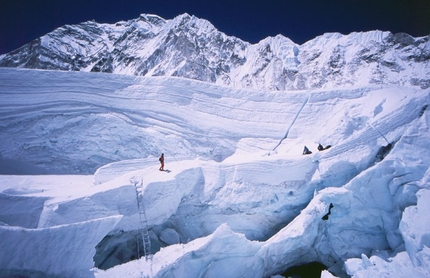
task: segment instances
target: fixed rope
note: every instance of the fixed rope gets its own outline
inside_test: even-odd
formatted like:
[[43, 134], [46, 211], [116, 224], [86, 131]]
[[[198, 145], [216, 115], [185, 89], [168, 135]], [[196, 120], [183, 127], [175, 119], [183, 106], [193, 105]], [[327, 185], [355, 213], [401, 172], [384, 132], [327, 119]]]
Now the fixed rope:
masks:
[[309, 101], [310, 97], [310, 94], [309, 94], [302, 104], [298, 111], [297, 112], [290, 125], [287, 129], [285, 135], [281, 139], [279, 142], [271, 151], [272, 152], [276, 150], [288, 136], [290, 130], [294, 124], [304, 108]]

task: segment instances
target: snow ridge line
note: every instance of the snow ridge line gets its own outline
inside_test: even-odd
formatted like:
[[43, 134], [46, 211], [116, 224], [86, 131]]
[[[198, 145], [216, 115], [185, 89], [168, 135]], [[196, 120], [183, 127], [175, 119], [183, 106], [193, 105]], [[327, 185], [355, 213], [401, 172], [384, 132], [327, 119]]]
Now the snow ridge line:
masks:
[[300, 108], [296, 114], [289, 127], [288, 127], [286, 132], [284, 136], [279, 142], [272, 150], [273, 151], [275, 151], [282, 143], [288, 136], [290, 130], [294, 124], [296, 120], [297, 120], [303, 109], [308, 102], [310, 98], [310, 94], [309, 93], [307, 97]]

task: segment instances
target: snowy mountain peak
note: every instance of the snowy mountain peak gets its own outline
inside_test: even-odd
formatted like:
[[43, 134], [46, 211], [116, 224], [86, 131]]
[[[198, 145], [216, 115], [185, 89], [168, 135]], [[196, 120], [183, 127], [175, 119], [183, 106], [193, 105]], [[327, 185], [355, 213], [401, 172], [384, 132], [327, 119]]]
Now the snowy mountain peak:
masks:
[[145, 21], [151, 23], [155, 25], [161, 25], [165, 23], [165, 19], [164, 19], [157, 15], [151, 14], [141, 14], [139, 18], [139, 20]]
[[236, 88], [246, 88], [270, 90], [296, 90], [378, 84], [393, 84], [426, 88], [430, 87], [430, 48], [429, 37], [414, 38], [406, 34], [393, 34], [381, 31], [355, 32], [348, 35], [337, 33], [327, 33], [300, 45], [281, 35], [266, 38], [253, 45], [220, 32], [208, 21], [185, 13], [172, 19], [166, 20], [156, 15], [142, 14], [139, 18], [114, 24], [101, 24], [91, 21], [73, 25], [66, 25], [16, 50], [0, 56], [0, 67], [18, 67], [75, 71], [87, 71], [149, 76], [176, 76], [208, 82]]
[[[114, 24], [118, 27], [122, 27], [127, 30], [127, 26], [129, 28], [134, 28], [140, 31], [141, 32], [147, 32], [158, 33], [159, 30], [165, 25], [166, 21], [162, 18], [158, 16], [154, 15], [146, 14], [141, 14], [139, 18], [132, 20], [124, 22], [125, 21]], [[119, 29], [119, 30], [124, 31], [124, 30]]]
[[184, 35], [190, 37], [190, 42], [192, 39], [192, 37], [197, 36], [197, 40], [199, 36], [203, 36], [205, 39], [214, 32], [219, 33], [213, 25], [209, 21], [202, 19], [200, 19], [194, 16], [190, 16], [190, 15], [186, 13], [181, 15], [180, 15], [171, 20], [169, 20], [165, 27], [165, 29], [177, 35]]
[[[297, 59], [299, 52], [299, 45], [295, 44], [292, 40], [282, 35], [278, 35], [274, 37], [268, 37], [257, 43], [256, 47], [262, 55], [267, 57], [267, 53], [271, 53], [272, 57], [276, 57], [278, 59], [283, 62], [288, 62], [289, 58], [294, 58], [297, 63], [296, 66], [298, 66], [299, 62]], [[286, 68], [286, 63], [285, 66]]]

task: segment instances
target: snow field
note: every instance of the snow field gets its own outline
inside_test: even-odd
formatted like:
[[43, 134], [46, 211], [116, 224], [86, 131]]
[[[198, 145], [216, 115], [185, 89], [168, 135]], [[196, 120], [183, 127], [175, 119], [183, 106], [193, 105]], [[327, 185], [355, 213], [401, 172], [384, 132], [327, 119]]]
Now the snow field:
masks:
[[[2, 165], [12, 162], [18, 168], [26, 163], [51, 173], [90, 174], [95, 175], [0, 176], [0, 215], [3, 250], [0, 255], [15, 254], [13, 261], [1, 260], [3, 271], [39, 272], [65, 276], [77, 273], [98, 277], [167, 277], [187, 275], [191, 277], [267, 277], [281, 273], [291, 266], [317, 261], [329, 266], [333, 274], [371, 277], [378, 271], [409, 273], [425, 276], [428, 272], [428, 235], [424, 201], [429, 189], [429, 112], [422, 108], [430, 102], [429, 92], [412, 88], [385, 87], [381, 86], [299, 92], [267, 92], [230, 89], [209, 84], [176, 78], [134, 78], [128, 76], [7, 69], [0, 69], [1, 86], [0, 127]], [[139, 226], [136, 189], [142, 193], [155, 254], [151, 260], [120, 260], [125, 253], [99, 254], [111, 245], [121, 244], [119, 236], [135, 232]], [[117, 265], [106, 270], [92, 269], [96, 244], [98, 256]], [[165, 152], [167, 173], [158, 171], [157, 155]], [[49, 241], [48, 247], [32, 258], [26, 242], [38, 250]], [[317, 152], [317, 143], [333, 145], [328, 151]], [[301, 156], [304, 144], [314, 152], [311, 156]], [[57, 255], [68, 248], [73, 255]], [[383, 153], [379, 151], [389, 143], [393, 144]], [[79, 254], [78, 249], [87, 254], [75, 259]], [[24, 76], [23, 83], [15, 82]]]

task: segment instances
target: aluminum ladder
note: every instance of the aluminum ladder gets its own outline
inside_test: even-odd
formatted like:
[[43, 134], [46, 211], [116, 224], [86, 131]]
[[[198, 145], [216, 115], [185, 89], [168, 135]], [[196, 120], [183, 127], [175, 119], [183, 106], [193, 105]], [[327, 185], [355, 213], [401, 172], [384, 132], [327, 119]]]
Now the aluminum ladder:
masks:
[[139, 245], [140, 241], [142, 242], [145, 259], [147, 259], [151, 257], [151, 243], [150, 239], [147, 219], [143, 201], [143, 181], [142, 179], [139, 186], [139, 183], [135, 183], [136, 194], [137, 202], [139, 217], [139, 230], [137, 242], [137, 246], [138, 258], [140, 258], [140, 249]]

